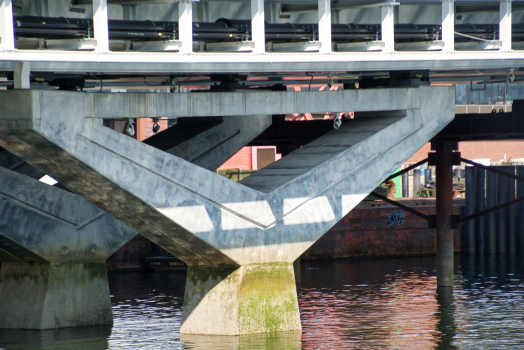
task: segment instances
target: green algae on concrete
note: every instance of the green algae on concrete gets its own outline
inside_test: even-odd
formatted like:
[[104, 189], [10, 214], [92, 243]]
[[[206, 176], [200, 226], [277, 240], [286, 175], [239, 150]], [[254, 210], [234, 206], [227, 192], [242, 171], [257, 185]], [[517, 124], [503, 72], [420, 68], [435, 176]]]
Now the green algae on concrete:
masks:
[[0, 267], [0, 328], [9, 329], [48, 329], [105, 324], [112, 324], [112, 314], [105, 262], [92, 262], [88, 263], [55, 264], [27, 263], [2, 263]]
[[190, 266], [188, 270], [182, 320], [181, 333], [190, 334], [211, 334], [234, 335], [295, 330], [301, 329], [293, 266], [291, 263], [266, 263], [264, 264], [254, 264], [238, 267], [212, 267]]
[[240, 287], [238, 298], [239, 302], [239, 313], [238, 318], [240, 334], [245, 334], [263, 332], [271, 332], [301, 329], [293, 265], [289, 263], [271, 263], [273, 264], [253, 265], [244, 266], [244, 273]]

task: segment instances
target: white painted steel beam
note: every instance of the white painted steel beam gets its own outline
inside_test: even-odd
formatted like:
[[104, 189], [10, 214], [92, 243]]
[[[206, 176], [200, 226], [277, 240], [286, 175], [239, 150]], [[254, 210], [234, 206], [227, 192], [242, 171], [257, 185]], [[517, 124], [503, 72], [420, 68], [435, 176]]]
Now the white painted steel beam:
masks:
[[265, 21], [264, 0], [251, 0], [251, 20], [252, 40], [254, 44], [253, 53], [261, 54], [265, 52]]
[[31, 62], [16, 62], [15, 66], [14, 75], [14, 88], [17, 89], [30, 89], [30, 74]]
[[0, 51], [12, 51], [15, 49], [14, 40], [13, 21], [12, 4], [12, 0], [0, 0]]
[[193, 38], [192, 29], [193, 23], [192, 2], [186, 1], [180, 1], [179, 4], [179, 40], [181, 43], [181, 47], [179, 52], [185, 54], [191, 54], [193, 51]]
[[501, 52], [497, 50], [489, 51], [457, 51], [452, 55], [438, 51], [428, 52], [397, 52], [393, 55], [380, 52], [334, 52], [330, 54], [310, 53], [267, 53], [263, 55], [254, 55], [250, 53], [195, 53], [191, 56], [178, 54], [129, 52], [112, 52], [108, 54], [93, 52], [38, 50], [18, 50], [14, 52], [0, 52], [0, 70], [13, 72], [15, 61], [32, 61], [32, 71], [71, 72], [158, 73], [212, 73], [301, 72], [307, 71], [324, 72], [429, 69], [494, 69], [524, 66], [524, 51]]
[[445, 52], [454, 52], [454, 33], [455, 15], [454, 0], [442, 0], [442, 40], [444, 44], [442, 51]]
[[105, 53], [109, 52], [109, 44], [108, 21], [108, 11], [107, 0], [93, 0], [93, 17], [94, 35], [97, 42], [96, 51], [101, 53]]
[[389, 3], [389, 4], [381, 6], [381, 35], [382, 35], [381, 39], [384, 43], [384, 52], [390, 53], [395, 51], [394, 32], [394, 8], [395, 4]]
[[318, 0], [318, 19], [319, 37], [319, 41], [321, 46], [320, 53], [332, 53], [331, 34], [331, 4], [330, 0]]
[[506, 52], [512, 50], [512, 0], [504, 0], [500, 2], [500, 8], [499, 15], [500, 13], [499, 32], [499, 40], [501, 41], [501, 45], [500, 50]]

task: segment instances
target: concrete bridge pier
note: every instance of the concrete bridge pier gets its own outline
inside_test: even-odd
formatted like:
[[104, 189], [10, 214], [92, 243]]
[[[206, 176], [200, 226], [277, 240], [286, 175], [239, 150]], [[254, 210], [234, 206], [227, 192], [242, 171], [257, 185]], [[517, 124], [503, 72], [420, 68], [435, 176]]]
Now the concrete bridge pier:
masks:
[[48, 185], [31, 178], [0, 167], [0, 329], [49, 329], [65, 327], [112, 324], [112, 315], [105, 260], [137, 233], [77, 195]]
[[[322, 92], [283, 92], [247, 91], [226, 93], [150, 94], [93, 94], [57, 91], [8, 91], [0, 93], [0, 104], [7, 106], [0, 111], [0, 145], [56, 179], [65, 186], [101, 208], [189, 264], [181, 333], [232, 335], [301, 329], [293, 268], [293, 262], [405, 161], [454, 118], [454, 91], [450, 87], [420, 87]], [[251, 117], [248, 111], [257, 111], [252, 115], [263, 115], [355, 110], [355, 119], [347, 122], [237, 183], [172, 154], [153, 148], [103, 126], [102, 118], [187, 116], [191, 117], [225, 115]]]
[[280, 262], [282, 263], [251, 264], [235, 267], [211, 267], [189, 266], [184, 298], [182, 324], [180, 332], [187, 334], [207, 334], [230, 335], [297, 330], [301, 329], [300, 318], [294, 272], [292, 263]]

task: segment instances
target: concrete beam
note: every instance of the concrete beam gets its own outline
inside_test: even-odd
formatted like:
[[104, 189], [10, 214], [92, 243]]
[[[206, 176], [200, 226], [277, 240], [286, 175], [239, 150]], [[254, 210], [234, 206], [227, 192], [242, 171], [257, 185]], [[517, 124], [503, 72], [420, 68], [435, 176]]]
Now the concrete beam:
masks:
[[419, 101], [414, 95], [418, 94], [418, 87], [400, 89], [396, 88], [380, 90], [380, 99], [376, 99], [378, 89], [362, 89], [329, 91], [317, 92], [313, 91], [293, 92], [256, 91], [165, 94], [128, 93], [122, 94], [107, 93], [87, 94], [81, 97], [89, 115], [99, 118], [150, 118], [173, 117], [226, 116], [266, 115], [300, 113], [318, 113], [352, 111], [373, 111], [400, 110], [420, 108]]
[[[278, 114], [285, 113], [309, 95], [306, 108], [316, 109], [315, 101], [326, 100], [321, 107], [332, 106], [329, 110], [348, 105], [340, 99], [353, 97], [351, 110], [383, 110], [348, 122], [249, 177], [239, 184], [172, 155], [158, 150], [102, 126], [96, 106], [103, 108], [102, 100], [112, 96], [105, 95], [95, 104], [92, 94], [72, 92], [11, 90], [0, 93], [0, 145], [49, 174], [69, 188], [110, 213], [192, 266], [205, 267], [199, 278], [187, 283], [213, 283], [214, 269], [229, 266], [232, 272], [254, 266], [265, 269], [276, 264], [280, 266], [289, 265], [417, 150], [454, 118], [454, 88], [421, 86], [421, 87], [372, 90], [372, 95], [363, 90], [354, 95], [320, 92], [291, 95], [266, 93], [264, 101], [251, 100], [264, 110], [268, 104]], [[219, 319], [231, 312], [222, 301], [227, 292], [241, 286], [243, 282], [229, 284], [226, 279], [200, 295], [188, 305], [206, 305], [209, 309], [189, 306], [184, 309], [182, 332], [213, 334], [224, 334], [225, 330], [217, 323], [199, 329], [197, 325], [208, 319], [211, 307]], [[147, 102], [150, 94], [128, 94], [128, 100], [136, 117], [140, 117], [142, 112], [153, 114], [169, 110], [168, 106]], [[277, 330], [297, 329], [298, 308], [294, 307], [296, 300], [291, 296], [290, 313], [278, 322]], [[251, 329], [239, 320], [231, 323], [232, 334], [272, 330], [259, 326]], [[230, 107], [239, 113], [234, 99], [216, 100], [209, 96], [218, 109]], [[263, 312], [250, 313], [255, 325], [270, 321]], [[240, 294], [232, 311], [236, 316], [242, 313]], [[274, 276], [275, 281], [292, 276], [277, 269]], [[277, 305], [283, 300], [269, 296], [266, 302]], [[251, 97], [250, 93], [231, 94], [226, 97]], [[261, 286], [250, 285], [262, 294]], [[110, 108], [119, 113], [116, 105]]]
[[[269, 127], [271, 126], [272, 120], [272, 116], [253, 116], [249, 118], [235, 117], [224, 117], [222, 122], [206, 130], [192, 138], [170, 148], [164, 151], [188, 161], [203, 168], [214, 171]], [[149, 144], [153, 144], [152, 143], [145, 141]]]

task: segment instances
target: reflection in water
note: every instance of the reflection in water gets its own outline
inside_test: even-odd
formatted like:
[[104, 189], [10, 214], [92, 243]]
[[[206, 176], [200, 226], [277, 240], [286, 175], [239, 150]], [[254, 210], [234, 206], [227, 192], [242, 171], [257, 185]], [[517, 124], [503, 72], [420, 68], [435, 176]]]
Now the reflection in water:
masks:
[[93, 327], [44, 331], [22, 331], [0, 330], [0, 349], [236, 349], [242, 350], [255, 349], [462, 349], [492, 348], [519, 349], [524, 348], [524, 256], [497, 256], [491, 257], [456, 257], [455, 288], [436, 288], [434, 258], [412, 258], [380, 260], [309, 263], [302, 262], [299, 301], [303, 328], [302, 332], [251, 335], [238, 337], [179, 335], [185, 277], [185, 273], [145, 273], [110, 275], [110, 285], [115, 323], [113, 327]]

